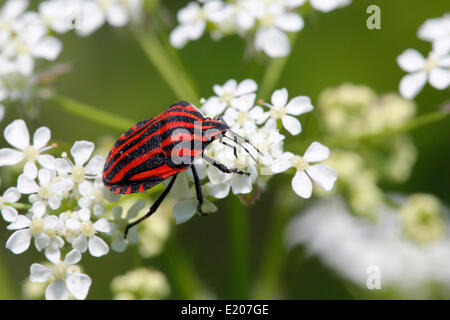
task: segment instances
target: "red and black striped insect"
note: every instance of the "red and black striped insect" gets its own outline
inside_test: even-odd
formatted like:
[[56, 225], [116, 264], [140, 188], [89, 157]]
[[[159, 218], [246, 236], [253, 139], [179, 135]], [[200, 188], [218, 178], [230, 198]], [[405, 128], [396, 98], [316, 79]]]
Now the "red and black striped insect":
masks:
[[[141, 121], [132, 127], [119, 138], [108, 154], [103, 172], [103, 180], [108, 189], [114, 193], [127, 194], [145, 191], [160, 183], [167, 178], [172, 177], [167, 187], [153, 204], [146, 215], [134, 222], [127, 225], [125, 232], [125, 238], [128, 230], [153, 214], [168, 194], [175, 182], [177, 174], [191, 168], [195, 185], [197, 198], [199, 203], [197, 210], [202, 214], [201, 207], [203, 202], [203, 198], [200, 181], [194, 165], [194, 159], [199, 156], [223, 172], [249, 175], [249, 173], [228, 167], [204, 155], [205, 148], [215, 140], [230, 147], [234, 148], [234, 154], [237, 158], [236, 146], [241, 146], [254, 160], [254, 158], [241, 142], [249, 143], [248, 139], [243, 138], [231, 131], [229, 127], [220, 116], [213, 119], [206, 118], [192, 105], [184, 101], [180, 101], [170, 106], [169, 109], [153, 118]], [[227, 143], [223, 138], [231, 140], [234, 144]], [[227, 136], [227, 131], [233, 135], [233, 139]]]

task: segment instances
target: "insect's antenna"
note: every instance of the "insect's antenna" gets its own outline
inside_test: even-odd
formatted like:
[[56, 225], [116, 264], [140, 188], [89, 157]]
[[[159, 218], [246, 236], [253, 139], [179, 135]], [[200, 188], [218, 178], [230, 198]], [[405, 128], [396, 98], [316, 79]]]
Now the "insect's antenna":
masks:
[[232, 141], [238, 145], [245, 150], [246, 153], [257, 163], [258, 163], [257, 159], [253, 156], [247, 148], [237, 141], [236, 136], [235, 139], [231, 139], [231, 138], [227, 136], [223, 136], [226, 138]]
[[255, 149], [260, 155], [264, 156], [264, 154], [250, 142], [248, 138], [245, 138], [239, 135], [233, 131], [229, 130], [227, 130], [231, 133], [236, 137], [240, 138], [241, 139], [246, 143], [247, 143]]

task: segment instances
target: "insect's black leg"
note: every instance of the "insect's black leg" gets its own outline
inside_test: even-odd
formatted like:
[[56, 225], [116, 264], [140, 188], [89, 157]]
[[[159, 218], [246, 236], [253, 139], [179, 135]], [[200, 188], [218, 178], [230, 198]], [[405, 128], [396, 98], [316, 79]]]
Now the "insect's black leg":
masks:
[[176, 179], [177, 175], [174, 175], [169, 184], [166, 188], [153, 204], [147, 214], [136, 221], [127, 225], [125, 230], [124, 237], [126, 239], [129, 229], [138, 224], [152, 215], [158, 208], [170, 191], [173, 186]]
[[222, 164], [210, 158], [203, 154], [202, 156], [203, 158], [204, 159], [212, 165], [219, 169], [221, 171], [225, 173], [236, 173], [242, 175], [250, 175], [250, 173], [239, 170], [235, 168], [229, 168]]
[[236, 145], [232, 145], [226, 142], [221, 139], [220, 142], [221, 143], [226, 146], [231, 147], [229, 148], [233, 148], [235, 158], [237, 158], [237, 147]]
[[199, 203], [197, 208], [198, 212], [202, 215], [206, 215], [202, 210], [201, 208], [203, 203], [203, 197], [201, 185], [200, 180], [198, 176], [197, 171], [194, 164], [191, 167], [191, 168], [193, 175], [195, 186], [197, 198]]

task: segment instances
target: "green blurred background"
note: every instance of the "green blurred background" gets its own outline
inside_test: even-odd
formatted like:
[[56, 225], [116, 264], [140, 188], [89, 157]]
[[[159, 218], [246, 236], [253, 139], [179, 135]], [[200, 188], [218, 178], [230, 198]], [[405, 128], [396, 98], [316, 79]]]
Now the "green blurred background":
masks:
[[[306, 19], [305, 29], [300, 32], [277, 88], [286, 87], [291, 94], [311, 96], [314, 104], [323, 89], [346, 82], [369, 85], [379, 93], [397, 92], [399, 82], [404, 73], [396, 64], [396, 57], [407, 48], [416, 48], [425, 55], [430, 51], [430, 44], [417, 38], [416, 33], [420, 25], [428, 18], [441, 16], [450, 9], [450, 2], [446, 0], [421, 1], [417, 0], [394, 0], [378, 1], [354, 0], [352, 5], [326, 14], [313, 11]], [[58, 61], [74, 63], [73, 71], [59, 79], [56, 88], [58, 93], [137, 121], [157, 114], [179, 99], [170, 89], [127, 31], [105, 27], [85, 39], [72, 34], [61, 36], [65, 46]], [[146, 265], [156, 267], [166, 273], [171, 281], [173, 276], [169, 271], [180, 255], [184, 255], [207, 288], [222, 298], [234, 298], [230, 284], [233, 259], [230, 253], [230, 238], [228, 213], [236, 203], [229, 199], [217, 202], [220, 211], [205, 218], [197, 217], [184, 224], [175, 227], [175, 237], [172, 241], [178, 242], [177, 253], [167, 248], [162, 255], [146, 261]], [[236, 35], [216, 42], [205, 35], [201, 40], [192, 42], [179, 52], [186, 67], [194, 80], [202, 97], [213, 95], [212, 86], [233, 78], [239, 80], [250, 78], [260, 81], [264, 71], [264, 63], [244, 59], [245, 42]], [[445, 121], [413, 131], [412, 135], [418, 150], [418, 158], [409, 181], [405, 184], [384, 186], [387, 191], [435, 193], [447, 206], [450, 201], [450, 177], [449, 122]], [[304, 259], [301, 248], [291, 251], [279, 277], [279, 285], [290, 299], [330, 299], [365, 298], [353, 290], [352, 286], [314, 258]], [[266, 249], [267, 231], [271, 224], [273, 216], [277, 214], [276, 199], [287, 197], [300, 209], [306, 202], [289, 191], [275, 186], [291, 184], [288, 176], [271, 179], [269, 192], [263, 194], [253, 207], [248, 210], [250, 225], [248, 235], [251, 241], [248, 270], [252, 275], [258, 271], [259, 262]], [[85, 139], [94, 141], [103, 136], [117, 137], [120, 132], [77, 118], [50, 105], [42, 105], [40, 124], [51, 128], [53, 137], [69, 142]], [[134, 266], [132, 249], [123, 254], [111, 253], [100, 259], [84, 256], [83, 265], [94, 280], [88, 299], [111, 299], [110, 281], [116, 275], [125, 273]], [[22, 281], [29, 276], [29, 265], [44, 256], [32, 250], [17, 256], [1, 245], [0, 257], [5, 263], [2, 271], [10, 277], [10, 286], [0, 285], [0, 297], [18, 297]], [[434, 111], [449, 98], [449, 90], [438, 91], [427, 85], [416, 99], [419, 115]], [[367, 30], [366, 25], [366, 9], [371, 3], [381, 7], [381, 30]], [[189, 1], [165, 1], [173, 15]], [[5, 224], [1, 222], [1, 243], [5, 244], [11, 232], [6, 232]], [[18, 115], [8, 111], [2, 127]], [[175, 290], [170, 297], [179, 298], [184, 296]], [[309, 131], [307, 125], [296, 140]], [[252, 278], [244, 279], [251, 286]]]

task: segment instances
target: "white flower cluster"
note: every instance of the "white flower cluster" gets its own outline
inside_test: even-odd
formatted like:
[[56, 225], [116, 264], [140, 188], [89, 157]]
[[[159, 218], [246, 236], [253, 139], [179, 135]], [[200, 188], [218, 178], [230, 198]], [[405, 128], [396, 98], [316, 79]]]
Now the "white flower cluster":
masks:
[[428, 41], [432, 43], [432, 50], [425, 59], [420, 52], [415, 49], [408, 49], [398, 56], [397, 61], [400, 67], [409, 74], [403, 77], [399, 86], [399, 90], [402, 96], [409, 99], [413, 99], [422, 89], [427, 82], [433, 87], [439, 90], [445, 90], [450, 84], [450, 14], [446, 13], [443, 17], [429, 19], [419, 28], [418, 37], [423, 40]]
[[0, 121], [3, 117], [5, 111], [2, 103], [27, 98], [29, 89], [35, 85], [37, 72], [35, 67], [41, 59], [49, 61], [55, 61], [63, 49], [62, 42], [51, 34], [58, 34], [73, 30], [81, 36], [87, 36], [99, 28], [106, 22], [115, 27], [123, 26], [129, 22], [131, 18], [138, 16], [140, 12], [141, 0], [54, 0], [42, 1], [38, 7], [38, 11], [27, 11], [29, 0], [8, 0], [0, 8]]
[[[104, 158], [100, 156], [93, 156], [94, 143], [86, 141], [76, 141], [70, 151], [73, 161], [64, 153], [60, 159], [43, 153], [54, 146], [47, 146], [52, 134], [48, 128], [42, 127], [36, 130], [30, 144], [30, 135], [24, 120], [15, 120], [4, 129], [4, 137], [13, 148], [0, 148], [0, 166], [12, 166], [21, 165], [22, 171], [17, 180], [17, 187], [8, 188], [0, 198], [0, 208], [3, 219], [9, 224], [7, 229], [14, 231], [7, 241], [6, 247], [15, 254], [20, 254], [29, 249], [32, 240], [36, 249], [44, 252], [45, 256], [54, 266], [49, 267], [34, 263], [30, 270], [30, 281], [49, 282], [45, 294], [47, 299], [65, 299], [70, 295], [77, 299], [85, 299], [92, 280], [86, 275], [81, 273], [76, 264], [80, 261], [82, 253], [88, 252], [96, 258], [109, 253], [109, 245], [98, 235], [112, 235], [117, 226], [117, 222], [111, 223], [104, 216], [107, 193], [100, 178], [104, 164]], [[14, 205], [24, 196], [28, 197], [29, 208], [27, 214], [19, 214]], [[63, 260], [61, 259], [62, 253], [70, 251]]]
[[[226, 82], [223, 86], [215, 85], [213, 88], [216, 95], [204, 100], [201, 109], [205, 115], [211, 117], [222, 116], [232, 131], [250, 142], [243, 145], [249, 152], [231, 140], [222, 139], [225, 144], [217, 142], [210, 144], [205, 151], [205, 155], [218, 161], [226, 166], [247, 172], [250, 175], [227, 174], [222, 172], [212, 165], [200, 159], [195, 164], [200, 179], [205, 181], [203, 190], [205, 195], [218, 199], [227, 197], [230, 191], [234, 194], [249, 194], [255, 185], [262, 189], [272, 175], [286, 171], [292, 167], [296, 172], [292, 182], [293, 189], [300, 197], [309, 198], [312, 193], [312, 180], [319, 186], [327, 191], [331, 190], [337, 178], [337, 174], [335, 170], [323, 164], [310, 164], [324, 160], [329, 157], [329, 149], [318, 142], [313, 142], [302, 157], [282, 150], [285, 137], [278, 129], [278, 125], [282, 125], [290, 134], [297, 135], [302, 131], [300, 121], [295, 117], [314, 110], [310, 98], [305, 96], [295, 97], [289, 100], [287, 89], [276, 90], [272, 95], [270, 104], [259, 101], [261, 105], [257, 105], [256, 97], [257, 85], [253, 80], [247, 79], [239, 83], [233, 79]], [[185, 176], [175, 183], [175, 190], [171, 193], [184, 200], [177, 203], [173, 208], [173, 212], [178, 224], [184, 222], [191, 218], [197, 212], [197, 203], [194, 186], [190, 186], [185, 174], [181, 176]], [[217, 210], [215, 206], [207, 200], [202, 208], [205, 213]], [[261, 155], [254, 149], [260, 150]]]
[[[450, 289], [450, 257], [448, 253], [450, 246], [450, 237], [444, 232], [449, 226], [445, 220], [442, 207], [438, 199], [426, 194], [416, 194], [409, 197], [393, 197], [394, 202], [401, 206], [399, 210], [384, 205], [378, 208], [375, 221], [354, 216], [340, 197], [333, 197], [318, 201], [291, 221], [286, 231], [286, 246], [291, 247], [301, 244], [305, 246], [309, 253], [314, 254], [344, 277], [362, 288], [366, 288], [373, 268], [377, 268], [380, 276], [381, 291], [393, 289], [407, 299], [427, 298], [437, 288]], [[420, 234], [420, 239], [427, 239], [416, 244], [417, 239], [408, 237], [411, 229], [415, 235]]]
[[[306, 0], [240, 0], [227, 2], [220, 0], [199, 0], [190, 2], [187, 6], [180, 10], [177, 16], [179, 24], [171, 33], [170, 40], [174, 47], [181, 48], [185, 46], [188, 41], [199, 39], [207, 29], [212, 28], [211, 33], [212, 38], [218, 39], [226, 35], [236, 33], [242, 36], [254, 35], [254, 46], [256, 50], [263, 51], [270, 57], [280, 57], [287, 56], [290, 52], [290, 43], [286, 33], [303, 30], [304, 22], [301, 16], [295, 10], [305, 4]], [[311, 6], [320, 11], [327, 12], [350, 3], [350, 0], [310, 0]]]

